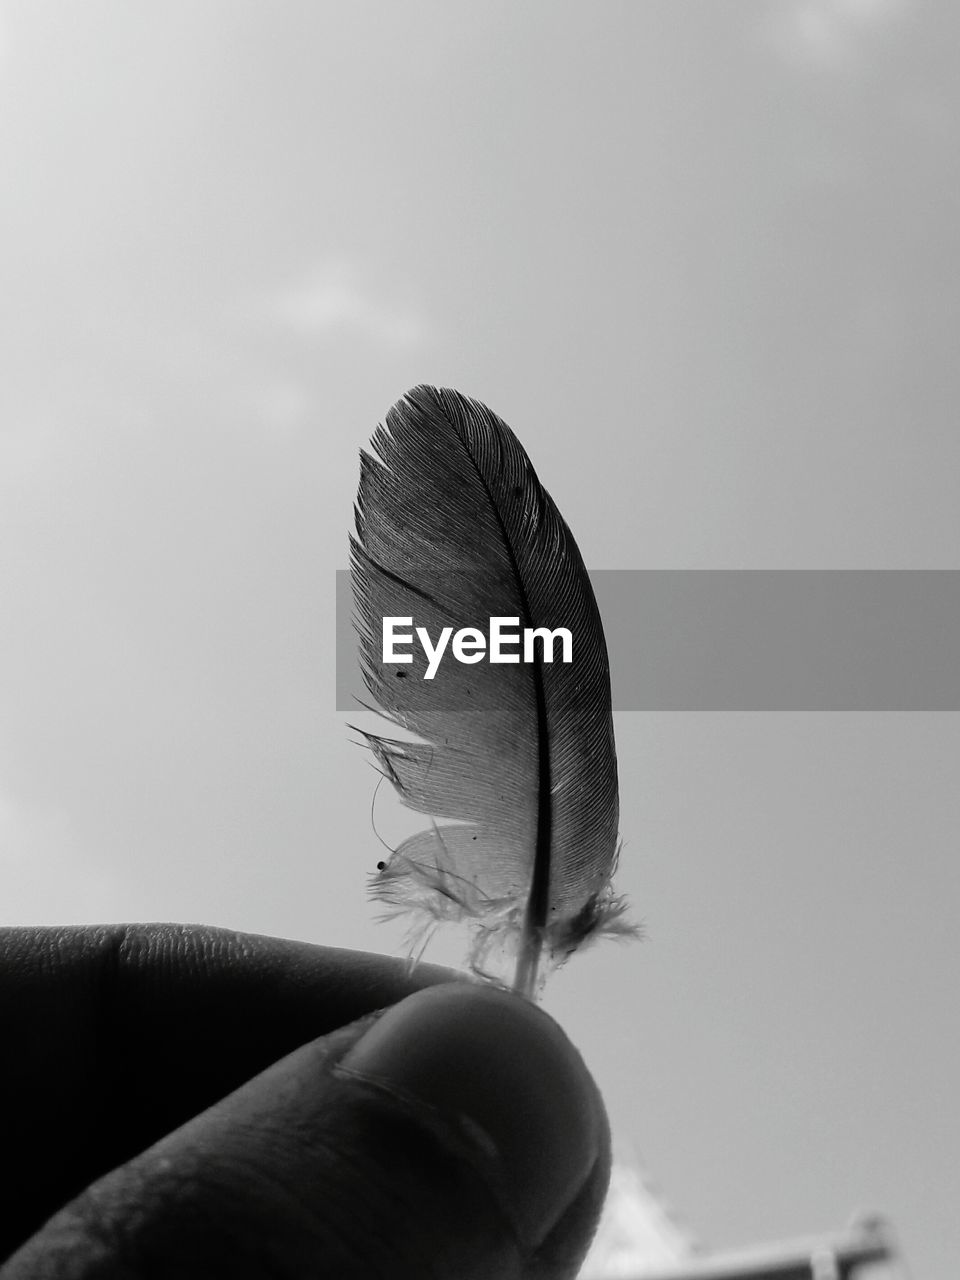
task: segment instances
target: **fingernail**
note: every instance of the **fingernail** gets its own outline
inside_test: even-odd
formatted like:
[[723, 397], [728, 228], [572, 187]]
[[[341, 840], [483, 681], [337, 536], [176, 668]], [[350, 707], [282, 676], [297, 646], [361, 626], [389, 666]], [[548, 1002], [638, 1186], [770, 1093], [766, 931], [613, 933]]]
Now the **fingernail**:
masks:
[[452, 1119], [460, 1130], [479, 1130], [486, 1155], [475, 1162], [481, 1175], [495, 1183], [491, 1188], [526, 1248], [540, 1243], [580, 1191], [603, 1148], [607, 1124], [597, 1090], [580, 1056], [555, 1022], [526, 1001], [493, 987], [453, 982], [422, 990], [389, 1009], [342, 1058], [338, 1069], [374, 1082], [428, 1105], [439, 1116]]

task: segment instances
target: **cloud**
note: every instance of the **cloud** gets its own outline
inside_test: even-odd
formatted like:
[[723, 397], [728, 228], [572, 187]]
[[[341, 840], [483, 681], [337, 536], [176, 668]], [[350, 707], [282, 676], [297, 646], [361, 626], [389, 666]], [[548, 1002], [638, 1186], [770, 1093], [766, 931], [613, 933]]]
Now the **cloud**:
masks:
[[305, 387], [289, 378], [279, 378], [268, 383], [256, 391], [253, 398], [257, 420], [272, 437], [292, 439], [307, 421], [312, 405], [311, 397]]
[[908, 0], [795, 0], [770, 14], [768, 29], [773, 45], [785, 60], [809, 69], [830, 71], [852, 69], [858, 64], [866, 39], [896, 21], [906, 9]]
[[310, 273], [302, 283], [282, 293], [272, 307], [274, 316], [281, 325], [303, 336], [351, 332], [388, 347], [410, 347], [418, 345], [425, 339], [425, 328], [422, 318], [413, 308], [385, 299], [358, 281], [356, 270], [346, 263], [332, 263]]

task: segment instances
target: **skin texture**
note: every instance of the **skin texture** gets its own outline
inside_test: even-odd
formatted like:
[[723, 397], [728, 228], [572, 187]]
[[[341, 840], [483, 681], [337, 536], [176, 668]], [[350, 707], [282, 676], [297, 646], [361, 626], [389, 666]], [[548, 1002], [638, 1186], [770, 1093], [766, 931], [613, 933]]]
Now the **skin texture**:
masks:
[[137, 925], [85, 928], [0, 930], [0, 1137], [8, 1176], [0, 1222], [0, 1279], [93, 1277], [270, 1280], [317, 1277], [376, 1280], [564, 1280], [575, 1275], [594, 1228], [609, 1176], [609, 1134], [600, 1096], [575, 1050], [551, 1018], [518, 998], [428, 965], [414, 969], [389, 958], [193, 926]]

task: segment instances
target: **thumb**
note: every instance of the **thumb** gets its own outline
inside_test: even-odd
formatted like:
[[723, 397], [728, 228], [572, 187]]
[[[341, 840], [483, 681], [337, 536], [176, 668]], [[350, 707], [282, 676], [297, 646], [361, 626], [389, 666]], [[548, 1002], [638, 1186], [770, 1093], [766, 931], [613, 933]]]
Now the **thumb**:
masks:
[[609, 1173], [609, 1135], [601, 1100], [582, 1060], [556, 1024], [528, 1002], [493, 988], [454, 982], [419, 991], [386, 1011], [298, 1049], [127, 1164], [95, 1183], [57, 1215], [0, 1269], [2, 1280], [48, 1275], [68, 1280], [92, 1277], [265, 1280], [335, 1277], [344, 1280], [561, 1280], [574, 1276], [598, 1215]]

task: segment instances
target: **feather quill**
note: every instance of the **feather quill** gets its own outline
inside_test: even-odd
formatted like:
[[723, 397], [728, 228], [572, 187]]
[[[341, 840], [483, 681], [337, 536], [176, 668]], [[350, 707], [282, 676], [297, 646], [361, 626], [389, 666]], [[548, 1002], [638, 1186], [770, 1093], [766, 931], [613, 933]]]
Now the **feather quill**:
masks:
[[[350, 557], [363, 678], [382, 715], [418, 738], [416, 742], [363, 733], [378, 762], [406, 806], [431, 818], [429, 827], [402, 842], [372, 880], [371, 893], [394, 914], [411, 915], [416, 932], [427, 937], [438, 922], [468, 922], [475, 932], [469, 963], [485, 977], [494, 952], [502, 948], [515, 963], [514, 989], [532, 998], [546, 975], [578, 947], [602, 934], [634, 934], [610, 885], [618, 854], [618, 788], [607, 651], [594, 594], [574, 538], [510, 428], [484, 405], [451, 390], [418, 385], [392, 407], [372, 438], [372, 453], [363, 452]], [[416, 642], [409, 647], [414, 662], [400, 666], [383, 661], [383, 617], [410, 618], [436, 642], [442, 627], [489, 629], [491, 617], [520, 619], [512, 630], [569, 628], [573, 662], [546, 661], [545, 645], [534, 643], [534, 659], [510, 663], [460, 662], [449, 651], [426, 680], [427, 656]]]

